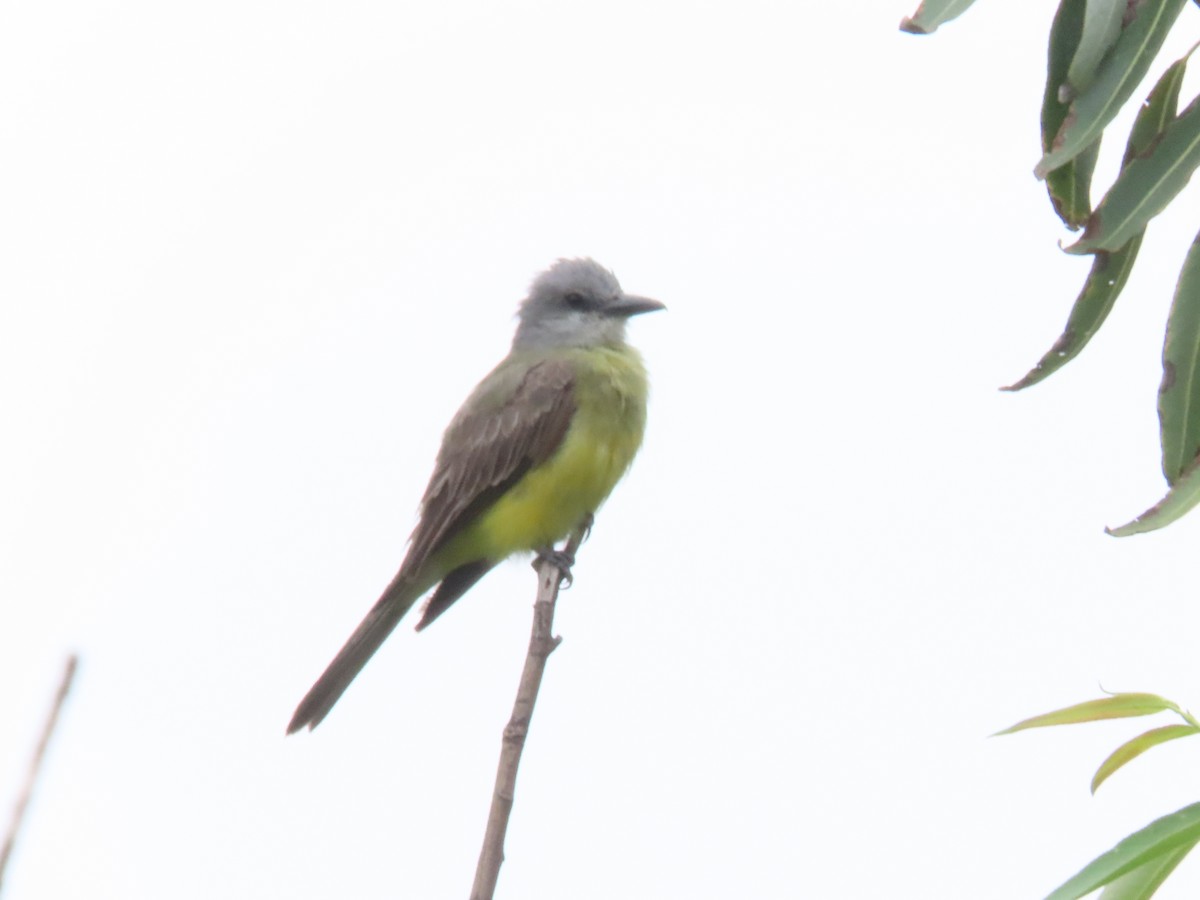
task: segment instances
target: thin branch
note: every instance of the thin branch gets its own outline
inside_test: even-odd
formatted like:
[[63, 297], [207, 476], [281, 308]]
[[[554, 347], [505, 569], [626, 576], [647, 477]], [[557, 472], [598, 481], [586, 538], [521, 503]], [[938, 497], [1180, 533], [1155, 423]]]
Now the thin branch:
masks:
[[62, 677], [33, 755], [22, 790], [18, 797], [8, 831], [0, 850], [0, 893], [3, 888], [4, 874], [19, 832], [49, 744], [74, 677], [78, 663], [78, 657], [72, 654], [66, 662]]
[[553, 616], [560, 586], [571, 578], [569, 567], [590, 526], [590, 517], [570, 535], [562, 551], [550, 557], [543, 555], [536, 560], [534, 567], [538, 573], [538, 595], [535, 603], [531, 639], [511, 718], [503, 733], [501, 752], [490, 812], [470, 898], [474, 900], [492, 900], [504, 854], [504, 842], [514, 797], [517, 772], [547, 659], [562, 639], [552, 635]]

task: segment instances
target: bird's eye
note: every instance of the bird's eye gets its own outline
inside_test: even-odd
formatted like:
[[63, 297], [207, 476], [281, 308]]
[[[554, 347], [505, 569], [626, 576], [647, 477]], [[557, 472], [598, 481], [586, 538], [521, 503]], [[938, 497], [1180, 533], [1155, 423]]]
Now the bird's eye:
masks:
[[578, 311], [582, 311], [589, 308], [589, 304], [586, 298], [581, 293], [575, 292], [571, 292], [566, 294], [564, 298], [567, 305], [572, 309]]

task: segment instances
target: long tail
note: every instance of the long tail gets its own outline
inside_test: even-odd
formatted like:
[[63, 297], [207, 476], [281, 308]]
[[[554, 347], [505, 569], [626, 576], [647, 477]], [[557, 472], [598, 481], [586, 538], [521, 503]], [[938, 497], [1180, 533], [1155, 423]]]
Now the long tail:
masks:
[[395, 628], [404, 615], [424, 591], [410, 579], [397, 577], [388, 587], [336, 656], [299, 704], [287, 728], [287, 733], [291, 734], [307, 726], [311, 731], [324, 719], [368, 661]]

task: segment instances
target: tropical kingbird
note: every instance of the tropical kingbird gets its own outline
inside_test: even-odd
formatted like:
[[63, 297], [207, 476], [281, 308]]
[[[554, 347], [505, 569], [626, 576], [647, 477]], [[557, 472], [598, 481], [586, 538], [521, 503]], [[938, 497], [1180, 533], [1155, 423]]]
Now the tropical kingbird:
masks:
[[625, 342], [625, 324], [631, 316], [665, 308], [659, 301], [625, 294], [612, 273], [590, 259], [561, 259], [535, 279], [521, 305], [510, 353], [472, 392], [447, 428], [403, 563], [390, 584], [296, 709], [287, 733], [318, 725], [414, 603], [436, 585], [416, 629], [425, 628], [499, 562], [520, 551], [545, 552], [596, 511], [631, 464], [643, 437], [648, 389], [642, 357]]

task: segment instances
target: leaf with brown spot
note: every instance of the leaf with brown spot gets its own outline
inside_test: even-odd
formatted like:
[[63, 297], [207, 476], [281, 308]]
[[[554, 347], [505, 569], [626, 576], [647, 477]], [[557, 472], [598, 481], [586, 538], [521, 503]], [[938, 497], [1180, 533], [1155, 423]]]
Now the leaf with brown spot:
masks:
[[975, 0], [923, 0], [913, 16], [903, 18], [899, 26], [900, 30], [913, 34], [924, 35], [931, 34], [942, 24], [961, 15]]
[[1152, 218], [1165, 209], [1187, 184], [1200, 163], [1200, 98], [1197, 98], [1165, 127], [1146, 152], [1140, 154], [1122, 169], [1118, 177], [1090, 217], [1081, 239], [1064, 250], [1076, 254], [1118, 249], [1134, 235], [1141, 233]]
[[[1051, 26], [1047, 59], [1047, 74], [1041, 113], [1041, 132], [1043, 153], [1050, 152], [1055, 137], [1073, 114], [1069, 99], [1093, 79], [1095, 67], [1080, 57], [1095, 57], [1096, 44], [1104, 39], [1094, 25], [1089, 31], [1087, 27], [1097, 16], [1089, 17], [1090, 0], [1062, 0]], [[1075, 230], [1082, 226], [1091, 214], [1090, 187], [1100, 142], [1098, 137], [1094, 143], [1075, 158], [1046, 175], [1046, 188], [1053, 207], [1068, 229]], [[1089, 66], [1089, 70], [1077, 72], [1073, 85], [1071, 71]], [[1088, 46], [1082, 46], [1086, 38]]]
[[[1080, 353], [1105, 321], [1127, 281], [1141, 245], [1142, 235], [1137, 234], [1118, 250], [1110, 253], [1096, 252], [1091, 270], [1072, 308], [1064, 331], [1053, 346], [1023, 378], [1002, 390], [1014, 391], [1024, 389], [1046, 378]], [[1171, 66], [1157, 82], [1139, 111], [1129, 137], [1122, 164], [1127, 166], [1155, 143], [1165, 127], [1174, 117], [1187, 60], [1186, 56]], [[1058, 170], [1052, 176], [1058, 178]]]
[[1200, 503], [1200, 458], [1192, 461], [1181, 473], [1162, 500], [1133, 520], [1118, 528], [1105, 528], [1106, 533], [1118, 537], [1123, 537], [1157, 530], [1170, 524], [1180, 518]]
[[1004, 391], [1018, 391], [1042, 381], [1077, 356], [1100, 328], [1108, 316], [1127, 281], [1141, 244], [1140, 235], [1116, 253], [1096, 253], [1088, 277], [1072, 308], [1064, 331], [1051, 348], [1026, 375], [1016, 382], [1000, 389]]
[[1200, 233], [1198, 233], [1185, 259], [1168, 319], [1163, 352], [1163, 374], [1158, 401], [1161, 435], [1163, 473], [1169, 484], [1174, 485], [1187, 465], [1192, 463], [1200, 449]]
[[1112, 49], [1100, 65], [1091, 84], [1072, 101], [1070, 112], [1053, 140], [1052, 145], [1035, 167], [1035, 175], [1042, 179], [1054, 170], [1074, 159], [1095, 142], [1132, 94], [1144, 76], [1187, 0], [1160, 0], [1154, 3], [1144, 3], [1135, 9], [1135, 16], [1122, 31]]

